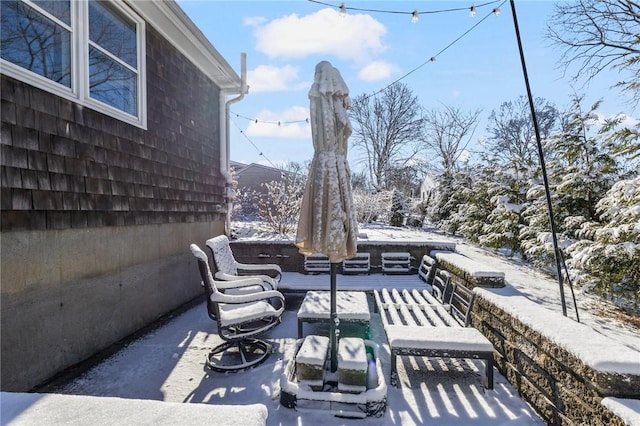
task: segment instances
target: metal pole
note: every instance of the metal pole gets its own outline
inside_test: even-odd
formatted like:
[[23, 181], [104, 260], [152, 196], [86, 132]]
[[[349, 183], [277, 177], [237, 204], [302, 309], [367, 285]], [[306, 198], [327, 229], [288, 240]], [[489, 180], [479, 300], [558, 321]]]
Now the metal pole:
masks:
[[337, 263], [331, 262], [330, 267], [330, 328], [329, 332], [330, 336], [330, 372], [337, 372], [337, 335], [336, 331], [338, 319], [336, 303], [337, 295], [336, 274], [337, 276]]
[[518, 24], [514, 0], [510, 0], [513, 19], [523, 72], [535, 133], [542, 173], [550, 221], [558, 278], [559, 286], [563, 315], [567, 317], [567, 311], [563, 283], [563, 279], [561, 263], [561, 253], [558, 246], [554, 217], [553, 213], [551, 196], [546, 169], [539, 128], [530, 87], [522, 45]]

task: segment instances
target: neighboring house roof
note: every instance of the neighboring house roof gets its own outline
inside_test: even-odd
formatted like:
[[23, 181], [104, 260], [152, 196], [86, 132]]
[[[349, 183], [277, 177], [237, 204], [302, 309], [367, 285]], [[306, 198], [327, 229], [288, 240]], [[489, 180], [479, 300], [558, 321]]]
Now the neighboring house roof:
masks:
[[[233, 162], [235, 163], [230, 166], [235, 168], [236, 175], [245, 175], [250, 173], [255, 174], [262, 174], [270, 176], [279, 176], [283, 173], [287, 172], [281, 169], [263, 165], [256, 163], [252, 163], [248, 165], [245, 165], [241, 163]], [[236, 169], [235, 165], [240, 166]]]
[[175, 1], [171, 0], [159, 1], [137, 0], [129, 0], [125, 2], [138, 13], [170, 42], [218, 86], [228, 93], [241, 93], [241, 79], [225, 59], [214, 47], [201, 31], [189, 18]]
[[237, 173], [238, 173], [249, 165], [231, 160], [230, 163], [230, 168], [234, 170], [236, 174]]
[[230, 166], [234, 171], [235, 178], [238, 188], [249, 188], [256, 191], [263, 192], [267, 190], [261, 185], [264, 183], [274, 181], [281, 181], [283, 174], [292, 173], [281, 169], [254, 163], [248, 165], [232, 161]]

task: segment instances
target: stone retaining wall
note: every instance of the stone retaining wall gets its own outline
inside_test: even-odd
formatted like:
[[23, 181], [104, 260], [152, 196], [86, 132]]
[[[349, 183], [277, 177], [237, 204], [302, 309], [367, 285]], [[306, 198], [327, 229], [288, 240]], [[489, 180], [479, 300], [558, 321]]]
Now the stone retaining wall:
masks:
[[[626, 421], [617, 415], [601, 401], [606, 397], [640, 399], [640, 353], [586, 326], [537, 304], [504, 283], [504, 276], [489, 277], [487, 266], [477, 265], [458, 253], [446, 252], [434, 252], [430, 255], [437, 260], [438, 267], [451, 272], [453, 282], [474, 290], [476, 296], [471, 315], [471, 325], [487, 336], [496, 349], [494, 356], [496, 366], [520, 394], [549, 425], [628, 425]], [[565, 347], [566, 342], [571, 342], [571, 348]]]
[[[243, 263], [274, 263], [279, 265], [283, 271], [304, 273], [304, 256], [300, 254], [297, 247], [290, 241], [253, 241], [242, 240], [238, 241], [231, 241], [230, 245], [237, 261]], [[423, 255], [433, 250], [450, 251], [455, 250], [455, 243], [435, 241], [427, 241], [423, 242], [358, 242], [358, 252], [369, 252], [372, 272], [381, 272], [381, 254], [385, 252], [409, 252], [413, 258], [412, 263], [412, 273], [416, 273]]]
[[480, 287], [503, 287], [505, 284], [504, 278], [505, 274], [456, 252], [446, 251], [434, 251], [429, 255], [436, 260], [439, 268], [447, 270], [451, 274], [453, 283], [464, 285], [469, 288]]
[[[472, 312], [472, 325], [489, 338], [496, 348], [495, 361], [498, 369], [547, 423], [557, 425], [591, 424], [596, 425], [622, 425], [627, 424], [601, 404], [603, 397], [614, 396], [640, 399], [640, 354], [614, 340], [600, 334], [588, 327], [538, 305], [522, 296], [496, 296], [492, 291], [476, 289], [477, 296]], [[562, 336], [582, 336], [582, 353], [562, 347]], [[554, 322], [559, 333], [541, 331], [528, 323], [535, 322], [537, 318], [546, 323]], [[610, 355], [613, 366], [597, 360], [601, 354], [604, 360]], [[525, 304], [527, 313], [523, 316], [517, 312]], [[634, 353], [636, 358], [636, 374], [632, 374]], [[615, 361], [620, 358], [632, 360], [627, 364]], [[503, 299], [504, 303], [496, 304], [496, 297]]]

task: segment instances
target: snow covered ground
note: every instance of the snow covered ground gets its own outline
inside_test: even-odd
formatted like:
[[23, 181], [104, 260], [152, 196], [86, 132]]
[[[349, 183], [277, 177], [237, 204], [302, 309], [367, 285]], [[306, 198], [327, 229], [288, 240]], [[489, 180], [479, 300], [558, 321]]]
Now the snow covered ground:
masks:
[[[522, 399], [504, 377], [496, 372], [494, 390], [487, 390], [482, 387], [484, 366], [478, 361], [400, 357], [398, 364], [400, 387], [389, 386], [389, 352], [379, 316], [372, 311], [371, 326], [371, 340], [382, 342], [380, 353], [388, 389], [388, 406], [384, 417], [359, 420], [333, 417], [326, 412], [303, 412], [282, 407], [279, 402], [281, 373], [294, 353], [297, 334], [297, 311], [303, 295], [288, 295], [283, 322], [265, 336], [274, 346], [274, 352], [264, 364], [248, 371], [232, 374], [215, 373], [206, 368], [204, 361], [209, 349], [221, 342], [203, 304], [197, 305], [124, 348], [80, 376], [54, 390], [64, 394], [127, 398], [139, 402], [143, 414], [144, 400], [239, 406], [231, 412], [243, 413], [243, 405], [263, 404], [268, 410], [267, 425], [336, 425], [340, 424], [387, 425], [458, 425], [462, 424], [499, 425], [507, 423], [522, 425], [540, 425], [544, 423]], [[455, 240], [457, 251], [505, 273], [505, 281], [534, 302], [557, 312], [561, 311], [557, 281], [525, 265]], [[609, 318], [598, 316], [600, 303], [589, 295], [577, 293], [581, 322], [617, 340], [640, 353], [640, 334], [638, 330]], [[402, 241], [410, 244], [430, 239], [442, 240], [448, 238], [438, 234], [369, 225], [359, 231], [370, 241]], [[277, 239], [255, 224], [251, 230], [247, 226], [237, 234], [241, 238]], [[116, 403], [112, 411], [91, 424], [115, 424], [122, 415]], [[133, 424], [148, 424], [151, 418], [141, 415], [137, 418], [126, 417]], [[182, 425], [202, 423], [186, 414]], [[338, 281], [354, 278], [340, 275]], [[225, 424], [234, 424], [234, 418], [229, 418]], [[416, 274], [405, 278], [419, 280]], [[568, 315], [576, 317], [571, 308]], [[567, 301], [571, 297], [567, 288]]]
[[[505, 282], [533, 301], [544, 307], [562, 313], [559, 285], [557, 279], [544, 272], [516, 259], [511, 259], [489, 250], [470, 245], [460, 238], [455, 238], [435, 232], [421, 231], [403, 228], [394, 228], [382, 225], [367, 225], [360, 228], [360, 233], [367, 234], [367, 241], [404, 241], [408, 243], [432, 240], [449, 240], [456, 243], [456, 251], [483, 264], [490, 265], [492, 269], [505, 273]], [[601, 314], [612, 309], [611, 305], [594, 295], [576, 289], [575, 292], [580, 322], [630, 347], [640, 351], [640, 329], [610, 316], [605, 317]], [[564, 290], [568, 317], [575, 320], [576, 316], [570, 289], [565, 281]]]
[[[210, 372], [204, 365], [205, 356], [211, 348], [221, 342], [215, 331], [215, 325], [207, 316], [204, 304], [194, 307], [167, 324], [133, 343], [57, 391], [64, 394], [102, 396], [193, 403], [233, 405], [264, 404], [268, 410], [268, 425], [399, 425], [459, 425], [463, 424], [500, 425], [509, 422], [520, 425], [540, 425], [544, 424], [502, 375], [496, 373], [494, 390], [485, 390], [483, 386], [484, 366], [478, 362], [401, 357], [398, 369], [401, 384], [399, 388], [389, 386], [389, 351], [381, 350], [381, 358], [386, 377], [388, 405], [384, 418], [341, 419], [324, 412], [302, 412], [282, 407], [279, 402], [280, 390], [280, 378], [286, 363], [292, 358], [297, 336], [297, 321], [296, 312], [302, 296], [290, 298], [282, 323], [265, 336], [274, 346], [274, 352], [265, 363], [248, 371], [231, 374]], [[379, 317], [372, 313], [371, 335], [373, 341], [385, 341]], [[116, 419], [121, 415], [115, 410], [112, 417]], [[146, 419], [140, 418], [140, 424], [144, 424]]]

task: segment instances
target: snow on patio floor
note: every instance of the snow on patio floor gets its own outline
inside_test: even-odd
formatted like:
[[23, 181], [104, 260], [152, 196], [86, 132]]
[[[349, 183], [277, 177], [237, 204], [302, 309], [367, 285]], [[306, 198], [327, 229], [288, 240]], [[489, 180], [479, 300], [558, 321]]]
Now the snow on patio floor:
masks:
[[[303, 295], [287, 294], [287, 310], [283, 316], [283, 322], [264, 336], [274, 345], [274, 352], [264, 364], [248, 371], [225, 375], [209, 371], [203, 363], [209, 350], [221, 341], [215, 330], [215, 323], [208, 318], [204, 304], [193, 307], [161, 327], [137, 340], [85, 373], [53, 391], [68, 394], [106, 396], [163, 401], [230, 405], [263, 404], [268, 408], [267, 425], [361, 424], [372, 425], [408, 425], [428, 423], [435, 425], [458, 425], [462, 424], [495, 425], [509, 422], [520, 425], [545, 424], [522, 399], [502, 375], [495, 371], [495, 390], [485, 390], [482, 386], [484, 366], [478, 361], [400, 357], [398, 365], [400, 388], [389, 387], [389, 353], [379, 316], [372, 311], [371, 332], [373, 340], [381, 342], [381, 358], [388, 387], [388, 406], [384, 417], [356, 420], [335, 418], [327, 413], [299, 412], [279, 405], [280, 376], [286, 363], [292, 357], [297, 335], [296, 313]], [[551, 310], [561, 311], [558, 285], [555, 279], [520, 262], [436, 233], [377, 226], [365, 226], [359, 232], [367, 235], [367, 241], [400, 241], [409, 245], [431, 240], [447, 240], [456, 242], [456, 251], [504, 272], [507, 284], [530, 299]], [[640, 335], [638, 329], [611, 318], [605, 318], [597, 313], [607, 304], [588, 294], [576, 292], [582, 323], [640, 352]], [[385, 278], [384, 283], [397, 286], [425, 286], [416, 275]], [[363, 286], [361, 276], [346, 276], [338, 275], [338, 287]], [[273, 239], [256, 228], [252, 231], [240, 233], [241, 238]], [[569, 318], [576, 318], [568, 287], [565, 291]], [[297, 281], [329, 279], [328, 275], [310, 277], [295, 273]], [[368, 281], [378, 283], [383, 276], [373, 275]], [[292, 273], [286, 273], [282, 280], [293, 279]], [[312, 326], [305, 326], [306, 332], [313, 331]]]
[[[379, 315], [372, 312], [371, 329], [372, 340], [381, 342], [381, 358], [388, 388], [388, 408], [382, 418], [348, 419], [334, 417], [325, 412], [304, 412], [282, 407], [279, 402], [280, 376], [287, 361], [292, 357], [297, 330], [296, 313], [303, 295], [289, 295], [282, 323], [264, 336], [274, 345], [274, 352], [264, 364], [246, 371], [230, 374], [212, 372], [204, 366], [205, 357], [209, 350], [221, 341], [215, 331], [215, 323], [207, 316], [204, 304], [193, 307], [163, 326], [139, 339], [88, 371], [55, 391], [63, 394], [105, 396], [178, 402], [235, 405], [263, 403], [268, 409], [267, 425], [322, 425], [352, 424], [381, 425], [411, 425], [428, 423], [434, 425], [458, 425], [462, 424], [497, 425], [512, 422], [522, 425], [545, 424], [520, 397], [504, 377], [496, 372], [494, 391], [482, 387], [484, 365], [475, 361], [399, 357], [398, 369], [400, 388], [389, 387], [389, 353]], [[307, 332], [324, 325], [305, 326]], [[349, 279], [339, 275], [338, 280]]]

